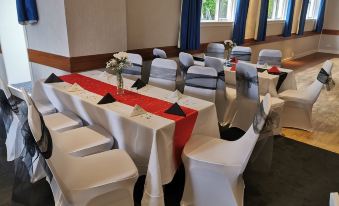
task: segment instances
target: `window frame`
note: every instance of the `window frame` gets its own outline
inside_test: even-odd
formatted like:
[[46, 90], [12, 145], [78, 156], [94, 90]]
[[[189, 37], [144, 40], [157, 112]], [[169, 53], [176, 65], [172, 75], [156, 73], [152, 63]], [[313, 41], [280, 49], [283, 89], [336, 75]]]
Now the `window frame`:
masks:
[[201, 15], [201, 19], [200, 22], [203, 23], [219, 23], [228, 22], [232, 22], [234, 21], [236, 4], [236, 0], [228, 0], [226, 18], [221, 18], [219, 17], [220, 11], [220, 1], [222, 0], [216, 0], [215, 15], [214, 20], [208, 20], [202, 19], [203, 15]]

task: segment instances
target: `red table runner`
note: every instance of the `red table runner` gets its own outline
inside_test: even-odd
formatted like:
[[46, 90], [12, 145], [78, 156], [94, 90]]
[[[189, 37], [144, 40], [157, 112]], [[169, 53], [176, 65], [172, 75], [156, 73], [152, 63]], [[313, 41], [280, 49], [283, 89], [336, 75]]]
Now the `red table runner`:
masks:
[[119, 102], [132, 106], [138, 105], [148, 112], [171, 120], [175, 121], [174, 144], [174, 153], [177, 163], [181, 163], [181, 154], [184, 147], [187, 142], [191, 136], [197, 117], [198, 113], [197, 111], [186, 107], [181, 107], [184, 112], [186, 113], [186, 117], [179, 116], [165, 113], [166, 110], [172, 106], [172, 103], [167, 102], [162, 100], [151, 97], [136, 93], [131, 91], [125, 90], [123, 95], [117, 95], [116, 93], [117, 89], [116, 86], [94, 79], [80, 74], [72, 74], [59, 77], [64, 81], [68, 83], [72, 84], [76, 83], [86, 90], [99, 95], [103, 96], [109, 93]]

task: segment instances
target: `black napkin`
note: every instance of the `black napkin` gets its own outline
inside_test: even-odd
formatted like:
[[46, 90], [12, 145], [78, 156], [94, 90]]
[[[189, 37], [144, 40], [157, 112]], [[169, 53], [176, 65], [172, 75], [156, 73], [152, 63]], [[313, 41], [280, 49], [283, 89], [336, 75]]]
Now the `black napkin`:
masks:
[[261, 73], [265, 71], [266, 69], [261, 68], [257, 68], [257, 71]]
[[117, 100], [109, 93], [108, 93], [96, 104], [100, 104], [98, 105], [102, 104], [106, 104], [115, 102]]
[[137, 79], [133, 85], [130, 87], [135, 88], [137, 88], [137, 90], [142, 88], [146, 86], [146, 82], [145, 84], [142, 80], [138, 79]]
[[54, 83], [63, 82], [63, 80], [62, 80], [57, 76], [53, 73], [45, 80], [44, 84], [45, 83]]
[[317, 80], [324, 84], [325, 84], [327, 83], [330, 76], [326, 71], [322, 68], [319, 73], [317, 77]]
[[169, 114], [173, 114], [174, 115], [186, 117], [186, 114], [185, 113], [177, 103], [174, 103], [170, 108], [165, 111], [165, 113]]
[[204, 58], [193, 56], [193, 58], [194, 60], [204, 62]]

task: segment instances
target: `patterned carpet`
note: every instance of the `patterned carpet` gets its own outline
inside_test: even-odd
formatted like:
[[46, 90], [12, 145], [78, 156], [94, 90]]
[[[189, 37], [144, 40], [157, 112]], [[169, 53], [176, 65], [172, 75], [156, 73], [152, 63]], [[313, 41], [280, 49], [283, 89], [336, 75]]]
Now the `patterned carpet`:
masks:
[[[299, 141], [334, 152], [339, 153], [339, 58], [330, 59], [334, 62], [334, 66], [332, 70], [332, 77], [337, 84], [333, 90], [329, 91], [323, 89], [317, 101], [314, 105], [313, 110], [313, 119], [312, 117], [313, 125], [313, 132], [308, 132], [304, 131], [295, 129], [283, 129], [283, 135], [293, 139]], [[318, 73], [322, 67], [322, 64], [321, 64], [308, 68], [309, 69], [296, 70], [296, 77], [298, 85], [298, 88], [302, 88], [312, 83], [316, 78]]]

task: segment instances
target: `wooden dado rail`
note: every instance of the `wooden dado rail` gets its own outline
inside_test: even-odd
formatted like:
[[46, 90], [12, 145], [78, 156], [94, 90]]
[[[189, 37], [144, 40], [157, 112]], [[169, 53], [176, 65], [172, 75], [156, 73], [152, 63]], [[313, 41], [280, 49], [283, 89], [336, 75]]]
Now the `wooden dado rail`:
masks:
[[[59, 69], [62, 70], [73, 73], [74, 72], [79, 72], [88, 70], [93, 69], [103, 68], [106, 66], [106, 62], [112, 57], [112, 53], [94, 55], [74, 57], [67, 57], [44, 52], [31, 49], [28, 49], [28, 54], [30, 62], [32, 62]], [[291, 37], [283, 37], [279, 35], [275, 36], [268, 36], [265, 41], [258, 42], [253, 39], [249, 39], [245, 40], [244, 46], [250, 46], [275, 42], [288, 40], [306, 37], [315, 35], [319, 35], [319, 33], [313, 32], [305, 32], [303, 36], [299, 36], [293, 33]], [[128, 50], [128, 52], [140, 54], [144, 60], [149, 60], [153, 58], [153, 48], [148, 48], [144, 49]], [[165, 50], [169, 58], [170, 57], [178, 57], [180, 50], [175, 46], [169, 46], [167, 47], [158, 47], [161, 49]], [[188, 52], [194, 54], [197, 53], [203, 53], [206, 49], [208, 43], [202, 43], [199, 50], [190, 51]]]

